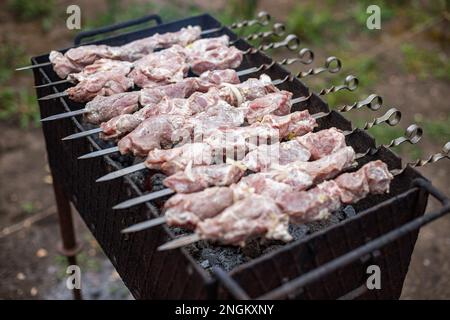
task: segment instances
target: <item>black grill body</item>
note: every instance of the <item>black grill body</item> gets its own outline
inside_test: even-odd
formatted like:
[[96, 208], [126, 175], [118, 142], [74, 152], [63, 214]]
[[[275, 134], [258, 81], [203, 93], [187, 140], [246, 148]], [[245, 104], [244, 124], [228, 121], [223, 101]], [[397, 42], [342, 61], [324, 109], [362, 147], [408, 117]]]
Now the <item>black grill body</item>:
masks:
[[[125, 235], [119, 231], [132, 224], [157, 216], [163, 200], [157, 201], [122, 211], [112, 211], [111, 206], [130, 198], [148, 192], [130, 176], [104, 183], [95, 183], [96, 178], [121, 167], [120, 159], [115, 156], [84, 160], [77, 160], [78, 156], [105, 146], [98, 140], [89, 138], [63, 142], [61, 138], [83, 129], [80, 119], [71, 118], [42, 124], [48, 153], [48, 159], [55, 182], [61, 186], [72, 202], [133, 295], [136, 299], [180, 299], [232, 298], [229, 294], [212, 275], [201, 267], [186, 249], [158, 252], [156, 248], [168, 240], [172, 232], [168, 227], [162, 226], [148, 231]], [[390, 195], [372, 196], [355, 205], [357, 216], [330, 224], [305, 237], [237, 267], [227, 274], [234, 280], [253, 298], [261, 296], [273, 289], [307, 272], [315, 269], [341, 255], [423, 214], [427, 203], [428, 192], [421, 188], [412, 186], [412, 180], [423, 177], [413, 169], [409, 169], [394, 179]], [[395, 299], [399, 297], [418, 232], [412, 232], [371, 255], [364, 257], [312, 283], [300, 290], [293, 290], [285, 298], [318, 299], [357, 298]], [[175, 31], [186, 25], [200, 25], [203, 30], [219, 27], [220, 22], [206, 14], [94, 42], [112, 45], [120, 45], [159, 32]], [[39, 102], [42, 117], [84, 107], [65, 98]], [[378, 264], [383, 272], [382, 289], [370, 291], [364, 289], [367, 276], [365, 267], [371, 264]], [[376, 145], [373, 138], [360, 130], [348, 136], [348, 142], [358, 153]], [[339, 113], [334, 112], [319, 121], [320, 129], [334, 126], [347, 131], [352, 124]], [[360, 164], [376, 159], [382, 159], [391, 169], [401, 167], [401, 160], [388, 149], [382, 148], [376, 155], [366, 157]], [[33, 71], [36, 85], [58, 80], [50, 65]], [[259, 53], [246, 55], [239, 70], [273, 61], [267, 55]], [[297, 106], [298, 110], [307, 108], [313, 113], [329, 110], [327, 104], [315, 94], [310, 101]], [[307, 95], [309, 89], [297, 79], [284, 83], [282, 88], [294, 92], [294, 97]], [[284, 78], [290, 73], [280, 66], [276, 65], [265, 72], [274, 79]], [[38, 98], [64, 89], [66, 85], [37, 89]], [[207, 36], [227, 34], [234, 40], [238, 37], [226, 27], [218, 32]], [[48, 62], [48, 54], [32, 58], [32, 64]], [[241, 39], [235, 46], [244, 50], [251, 46]]]

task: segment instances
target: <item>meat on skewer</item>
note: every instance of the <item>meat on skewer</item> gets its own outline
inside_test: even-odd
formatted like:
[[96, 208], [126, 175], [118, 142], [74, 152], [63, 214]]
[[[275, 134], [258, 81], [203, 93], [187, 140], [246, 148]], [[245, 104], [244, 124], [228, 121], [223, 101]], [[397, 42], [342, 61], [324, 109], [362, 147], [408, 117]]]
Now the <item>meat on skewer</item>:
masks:
[[[212, 186], [223, 186], [230, 185], [240, 180], [237, 184], [230, 186], [234, 193], [235, 199], [240, 199], [252, 193], [270, 196], [277, 201], [281, 195], [287, 192], [304, 190], [327, 179], [333, 178], [344, 170], [349, 168], [353, 165], [355, 158], [355, 151], [350, 147], [345, 147], [338, 151], [323, 158], [310, 162], [301, 162], [305, 165], [299, 165], [300, 161], [293, 165], [288, 165], [282, 168], [269, 170], [269, 171], [251, 174], [240, 179], [246, 170], [246, 167], [239, 163], [231, 164], [224, 164], [192, 167], [188, 166], [184, 171], [180, 171], [168, 177], [163, 181], [164, 185], [178, 193], [190, 193], [199, 191]], [[217, 169], [225, 170], [236, 172], [240, 171], [241, 175], [234, 175], [235, 179], [224, 179], [225, 174], [220, 173], [216, 173]], [[324, 167], [324, 163], [331, 165], [332, 169]]]
[[78, 102], [86, 102], [91, 100], [98, 96], [109, 96], [114, 94], [126, 92], [134, 86], [134, 80], [128, 76], [131, 70], [131, 64], [128, 66], [124, 66], [104, 71], [97, 72], [88, 76], [80, 77], [81, 81], [75, 86], [69, 88], [65, 91], [72, 100]]
[[[276, 203], [271, 197], [252, 194], [236, 202], [214, 217], [198, 221], [194, 235], [172, 241], [160, 247], [159, 251], [173, 248], [200, 240], [210, 240], [229, 245], [238, 245], [243, 246], [248, 239], [255, 237], [262, 237], [269, 239], [281, 240], [286, 242], [292, 240], [288, 230], [288, 223], [304, 223], [327, 218], [333, 211], [337, 210], [345, 203], [354, 203], [370, 194], [381, 194], [389, 192], [390, 181], [394, 178], [388, 170], [387, 165], [380, 160], [370, 162], [354, 173], [347, 173], [333, 180], [323, 182], [312, 189], [306, 191], [286, 193], [280, 202]], [[356, 178], [357, 184], [349, 182]]]
[[88, 45], [70, 49], [64, 54], [57, 51], [52, 51], [49, 57], [50, 61], [53, 65], [53, 68], [60, 78], [65, 79], [68, 75], [82, 71], [85, 67], [92, 64], [98, 60], [104, 58], [133, 62], [152, 52], [156, 49], [163, 48], [167, 48], [175, 44], [182, 46], [186, 46], [199, 38], [201, 31], [200, 27], [195, 27], [189, 26], [176, 32], [171, 32], [163, 34], [156, 34], [149, 37], [134, 41], [122, 46], [116, 47], [112, 47], [104, 45]]
[[[261, 75], [259, 79], [252, 78], [242, 83], [236, 84], [235, 86], [225, 85], [225, 83], [232, 83], [231, 81], [227, 82], [223, 81], [220, 82], [221, 85], [219, 91], [214, 91], [210, 93], [205, 93], [205, 96], [215, 95], [220, 98], [226, 101], [231, 105], [238, 106], [243, 102], [253, 100], [269, 93], [280, 91], [271, 83], [271, 79], [266, 75]], [[101, 124], [102, 132], [99, 136], [103, 139], [114, 139], [122, 136], [132, 131], [149, 116], [155, 113], [153, 111], [155, 104], [150, 104], [133, 114], [119, 116]], [[160, 97], [168, 91], [172, 92], [173, 87], [164, 87], [162, 94], [152, 93], [152, 89], [144, 89], [149, 94], [144, 94], [143, 100], [143, 104], [148, 104], [149, 96]], [[209, 89], [212, 88], [204, 85], [208, 82], [201, 81], [201, 89]], [[218, 73], [211, 73], [209, 79], [219, 78]], [[231, 75], [229, 73], [222, 75], [223, 80], [230, 80], [225, 77]], [[178, 86], [176, 83], [169, 86]], [[220, 79], [215, 79], [216, 84]], [[234, 80], [234, 76], [230, 79]], [[201, 92], [205, 90], [198, 90]]]
[[381, 194], [389, 192], [390, 181], [394, 178], [389, 171], [386, 164], [379, 160], [368, 163], [357, 171], [352, 173], [344, 173], [334, 180], [323, 182], [316, 187], [308, 191], [287, 193], [282, 196], [278, 202], [283, 211], [289, 214], [292, 222], [297, 223], [303, 223], [314, 220], [327, 218], [331, 212], [340, 208], [342, 204], [355, 203], [364, 198], [369, 194]]
[[195, 228], [199, 221], [215, 216], [216, 212], [220, 212], [234, 203], [232, 189], [225, 187], [212, 187], [199, 192], [188, 194], [178, 194], [171, 197], [165, 204], [165, 217], [168, 225], [175, 226], [182, 226], [188, 228]]
[[233, 164], [221, 163], [223, 164], [208, 165], [193, 167], [189, 166], [188, 165], [184, 171], [179, 171], [172, 175], [164, 179], [164, 185], [177, 192], [182, 193], [191, 193], [203, 190], [212, 186], [228, 186], [240, 180], [246, 171], [246, 168], [238, 163]]
[[177, 98], [186, 98], [190, 96], [195, 92], [206, 92], [208, 89], [221, 83], [229, 83], [236, 84], [240, 82], [234, 70], [230, 69], [224, 70], [208, 71], [197, 77], [185, 78], [180, 82], [153, 88], [146, 88], [139, 91], [135, 91], [117, 94], [109, 96], [98, 96], [86, 104], [84, 116], [87, 122], [95, 124], [99, 124], [115, 118], [111, 123], [121, 120], [125, 121], [136, 111], [143, 105], [145, 109], [140, 113], [145, 113], [145, 111], [153, 108], [164, 99]]
[[[205, 45], [194, 47], [198, 49], [184, 48], [178, 45], [174, 45], [170, 48], [149, 54], [137, 60], [132, 63], [133, 69], [124, 75], [122, 70], [112, 70], [91, 74], [85, 78], [75, 86], [68, 89], [64, 92], [44, 97], [39, 99], [44, 100], [66, 95], [73, 101], [82, 102], [90, 101], [97, 95], [108, 95], [119, 92], [124, 92], [134, 85], [141, 87], [153, 87], [176, 82], [186, 77], [191, 64], [195, 62], [199, 65], [203, 61], [207, 61], [203, 68], [197, 66], [195, 70], [199, 74], [205, 71], [210, 70], [233, 68], [238, 67], [242, 61], [243, 53], [235, 47], [228, 47], [229, 37], [225, 35], [220, 37], [199, 40], [213, 45]], [[114, 92], [103, 89], [104, 85], [108, 87], [110, 81], [118, 82], [119, 73], [121, 77], [121, 82], [126, 82], [127, 85], [117, 86]], [[211, 47], [212, 52], [199, 50], [209, 50]]]
[[[309, 114], [307, 110], [294, 112], [285, 116], [266, 115], [262, 121], [245, 127], [237, 127], [237, 124], [242, 123], [243, 115], [238, 116], [241, 108], [233, 108], [228, 112], [219, 112], [216, 119], [214, 116], [204, 116], [205, 112], [199, 115], [208, 120], [202, 124], [201, 130], [203, 141], [191, 143], [191, 138], [199, 129], [188, 125], [183, 128], [174, 129], [173, 137], [179, 142], [180, 146], [162, 151], [154, 141], [158, 143], [158, 139], [144, 139], [142, 142], [135, 140], [140, 146], [148, 142], [144, 149], [155, 148], [148, 152], [146, 161], [108, 174], [98, 179], [98, 182], [114, 179], [130, 173], [148, 168], [160, 170], [167, 174], [172, 174], [178, 171], [184, 170], [190, 162], [192, 166], [209, 165], [216, 163], [222, 163], [226, 159], [240, 160], [244, 158], [247, 153], [253, 150], [259, 145], [272, 144], [279, 142], [289, 136], [293, 137], [312, 131], [317, 125], [314, 119]], [[123, 140], [129, 145], [121, 145], [124, 149], [133, 147], [130, 141]], [[145, 156], [143, 147], [136, 151]], [[209, 108], [206, 114], [215, 108]], [[232, 116], [232, 112], [236, 112], [236, 116]], [[191, 123], [192, 119], [188, 119], [187, 123]], [[182, 134], [175, 134], [178, 130]], [[231, 120], [227, 120], [231, 116]]]
[[[309, 172], [305, 171], [312, 167], [318, 168], [323, 167], [319, 163], [327, 163], [334, 162], [334, 167], [342, 171], [352, 165], [355, 155], [352, 148], [346, 147], [327, 156], [322, 159], [311, 162], [308, 167], [292, 166], [287, 166], [280, 169], [274, 169], [264, 172], [251, 174], [242, 178], [239, 182], [235, 181], [228, 189], [222, 187], [221, 190], [232, 194], [232, 200], [227, 200], [233, 202], [246, 197], [250, 194], [259, 194], [277, 200], [284, 194], [296, 191], [301, 191], [306, 189], [313, 185], [318, 179], [313, 175], [322, 176], [324, 175], [316, 171]], [[209, 188], [202, 191], [192, 192], [198, 190], [196, 180], [209, 181], [209, 185], [216, 185], [211, 177], [202, 178], [191, 174], [192, 168], [188, 168], [183, 174], [178, 173], [166, 179], [163, 184], [181, 193], [179, 193], [171, 198], [177, 198], [176, 205], [169, 201], [165, 203], [165, 211], [170, 210], [171, 217], [170, 222], [168, 219], [158, 220], [162, 223], [167, 221], [168, 225], [174, 226], [193, 227], [194, 221], [195, 220], [202, 220], [203, 213], [209, 217], [213, 217], [221, 212], [223, 208], [219, 206], [211, 206], [203, 209], [202, 216], [195, 219], [195, 211], [189, 210], [188, 216], [190, 216], [188, 226], [182, 223], [186, 214], [186, 207], [197, 206], [194, 201], [204, 201], [206, 195], [210, 195]], [[137, 225], [137, 230], [158, 224], [151, 221], [147, 221]], [[202, 166], [197, 169], [200, 172], [208, 166]], [[175, 217], [178, 213], [182, 216], [178, 219]], [[179, 183], [178, 190], [174, 184]], [[238, 163], [235, 170], [241, 166]], [[245, 167], [243, 167], [241, 172], [245, 172]], [[221, 186], [227, 185], [222, 182]], [[204, 175], [209, 173], [203, 171]], [[186, 188], [192, 186], [191, 190]], [[180, 178], [184, 175], [184, 180]], [[136, 227], [131, 228], [133, 231]]]
[[[232, 107], [220, 98], [220, 91], [212, 89], [204, 94], [194, 94], [188, 99], [173, 99], [167, 102], [167, 106], [162, 103], [158, 104], [158, 108], [151, 109], [151, 115], [141, 123], [130, 133], [119, 141], [118, 146], [121, 153], [123, 154], [131, 152], [135, 155], [144, 156], [153, 149], [155, 144], [148, 145], [151, 140], [156, 141], [155, 137], [162, 128], [153, 126], [157, 120], [153, 119], [165, 115], [174, 114], [185, 116], [186, 120], [184, 127], [178, 126], [174, 126], [172, 131], [173, 137], [173, 143], [179, 142], [174, 138], [184, 137], [184, 142], [191, 142], [190, 138], [194, 130], [200, 126], [194, 122], [204, 115], [202, 113], [212, 106], [220, 104], [224, 107], [219, 109], [217, 114], [200, 122], [202, 126], [200, 129], [203, 135], [207, 135], [209, 131], [209, 135], [215, 136], [215, 140], [221, 143], [219, 139], [229, 138], [233, 133], [222, 126], [233, 127], [237, 126], [233, 123], [226, 123], [227, 117], [223, 117], [226, 113], [226, 106], [232, 113]], [[284, 105], [289, 104], [290, 98], [278, 100], [283, 103], [278, 110], [283, 110], [283, 112], [290, 112], [290, 106]], [[214, 135], [214, 131], [210, 131], [205, 129], [221, 125], [223, 130], [218, 135]], [[290, 97], [291, 93], [282, 91], [276, 94]], [[253, 130], [242, 127], [241, 133], [246, 134], [246, 131]], [[246, 112], [245, 106], [237, 109], [240, 112]], [[273, 128], [279, 123], [265, 126]], [[235, 137], [241, 139], [243, 136]], [[264, 135], [259, 135], [259, 137], [264, 137]], [[252, 133], [254, 137], [258, 136]], [[194, 116], [198, 114], [198, 117]]]
[[97, 60], [92, 64], [87, 66], [81, 71], [77, 73], [73, 73], [68, 75], [67, 79], [74, 83], [78, 83], [89, 78], [89, 77], [94, 75], [100, 72], [115, 70], [124, 70], [120, 73], [127, 75], [133, 67], [132, 63], [127, 61], [123, 61], [107, 59], [102, 58], [102, 59]]

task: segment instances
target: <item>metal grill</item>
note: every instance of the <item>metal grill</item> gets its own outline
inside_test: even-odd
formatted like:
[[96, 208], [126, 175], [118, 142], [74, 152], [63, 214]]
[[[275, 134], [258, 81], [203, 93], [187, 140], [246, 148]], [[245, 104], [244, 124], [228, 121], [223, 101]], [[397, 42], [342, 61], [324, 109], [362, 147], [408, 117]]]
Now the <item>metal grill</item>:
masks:
[[[161, 226], [148, 231], [130, 235], [120, 233], [122, 229], [135, 223], [159, 216], [165, 197], [120, 211], [113, 210], [112, 205], [162, 188], [157, 175], [145, 173], [127, 176], [101, 184], [95, 182], [96, 178], [133, 163], [130, 157], [114, 155], [80, 161], [76, 157], [94, 150], [100, 150], [112, 146], [93, 136], [70, 141], [60, 141], [64, 136], [93, 128], [74, 117], [43, 124], [49, 163], [53, 176], [59, 212], [68, 212], [67, 201], [71, 201], [136, 299], [148, 299], [185, 298], [190, 299], [223, 298], [245, 299], [253, 298], [348, 299], [360, 298], [381, 299], [395, 299], [399, 297], [420, 226], [450, 211], [450, 202], [413, 168], [408, 167], [392, 181], [390, 195], [370, 196], [354, 205], [350, 211], [342, 210], [326, 222], [308, 225], [306, 230], [296, 230], [299, 234], [294, 242], [270, 247], [267, 251], [259, 251], [253, 258], [234, 264], [230, 271], [221, 262], [204, 269], [199, 259], [208, 247], [197, 246], [162, 252], [156, 250], [158, 246], [180, 233], [178, 229]], [[279, 64], [275, 63], [261, 50], [254, 50], [251, 45], [208, 14], [162, 24], [161, 18], [156, 15], [114, 26], [83, 33], [75, 37], [75, 45], [81, 44], [86, 37], [100, 36], [104, 33], [153, 20], [158, 26], [95, 41], [95, 44], [121, 45], [153, 34], [174, 31], [189, 25], [198, 25], [204, 30], [213, 29], [206, 37], [228, 34], [238, 49], [254, 53], [247, 54], [238, 70], [253, 68], [256, 72], [242, 76], [241, 81], [265, 73], [273, 79], [285, 79], [279, 88], [292, 92], [294, 98], [306, 97], [302, 103], [296, 105], [293, 111], [308, 109], [311, 114], [322, 112], [330, 114], [318, 120], [319, 130], [335, 126], [343, 130], [352, 130], [352, 124], [339, 112], [331, 111], [325, 102]], [[370, 153], [359, 161], [359, 166], [376, 159], [382, 160], [392, 169], [401, 168], [401, 159], [385, 146], [376, 147], [374, 139], [362, 130], [357, 129], [347, 136], [347, 142], [357, 153], [376, 148], [377, 152]], [[80, 109], [85, 106], [63, 98], [39, 101], [42, 118], [63, 112]], [[378, 264], [383, 271], [383, 289], [370, 291], [365, 286], [367, 265]], [[60, 80], [50, 66], [34, 68], [35, 84], [40, 85]], [[423, 217], [429, 193], [440, 200], [444, 207], [439, 211]], [[63, 91], [69, 85], [64, 83], [36, 89], [39, 97]], [[32, 58], [32, 64], [48, 63], [48, 54]], [[238, 250], [226, 252], [219, 247], [212, 255], [235, 254]], [[66, 249], [76, 249], [75, 244], [66, 239]], [[315, 74], [324, 70], [316, 69], [309, 74]], [[68, 256], [75, 254], [66, 250]]]

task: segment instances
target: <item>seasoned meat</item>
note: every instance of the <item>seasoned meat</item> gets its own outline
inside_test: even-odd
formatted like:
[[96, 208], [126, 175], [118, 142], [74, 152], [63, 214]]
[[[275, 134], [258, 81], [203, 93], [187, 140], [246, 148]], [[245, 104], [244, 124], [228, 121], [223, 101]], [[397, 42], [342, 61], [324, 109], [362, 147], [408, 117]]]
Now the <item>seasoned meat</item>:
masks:
[[180, 81], [186, 76], [189, 68], [189, 66], [186, 62], [186, 56], [183, 48], [177, 45], [174, 45], [168, 49], [162, 50], [145, 56], [134, 62], [134, 69], [130, 72], [129, 76], [134, 82], [138, 86], [142, 88], [147, 87], [153, 87]]
[[87, 45], [79, 47], [70, 49], [64, 54], [57, 51], [51, 51], [49, 57], [50, 62], [53, 64], [53, 68], [59, 77], [63, 79], [67, 77], [69, 74], [74, 73], [80, 72], [85, 66], [93, 64], [97, 60], [102, 58], [106, 58], [113, 59], [113, 52], [111, 51], [111, 47], [104, 45]]
[[134, 112], [138, 109], [139, 105], [138, 101], [139, 99], [139, 92], [127, 92], [113, 95], [107, 97], [103, 96], [97, 96], [91, 101], [87, 103], [85, 109], [89, 112], [85, 114], [86, 121], [94, 124], [98, 124], [102, 122], [123, 114], [130, 114]]
[[198, 91], [205, 92], [212, 86], [217, 86], [223, 83], [237, 84], [241, 83], [236, 71], [232, 69], [225, 69], [223, 70], [209, 70], [202, 73], [198, 78], [194, 78], [197, 82], [199, 88]]
[[127, 77], [129, 69], [125, 68], [119, 68], [111, 70], [98, 72], [87, 77], [74, 86], [67, 89], [66, 91], [70, 99], [77, 102], [86, 102], [91, 100], [98, 96], [108, 96], [119, 93], [125, 92], [133, 87], [133, 80]]
[[356, 172], [350, 173], [345, 173], [336, 178], [336, 182], [342, 190], [341, 199], [342, 203], [354, 203], [364, 198], [369, 194], [379, 194], [388, 193], [389, 191], [390, 182], [393, 178], [392, 174], [389, 171], [386, 164], [379, 160], [368, 163]]
[[247, 102], [241, 106], [246, 109], [246, 116], [247, 120], [250, 124], [257, 121], [261, 121], [264, 116], [270, 114], [280, 115], [285, 115], [289, 114], [292, 106], [290, 102], [293, 93], [286, 91], [278, 91], [280, 92], [271, 93], [264, 96]]
[[345, 137], [340, 129], [333, 128], [322, 130], [316, 133], [308, 133], [295, 139], [301, 144], [311, 152], [311, 159], [313, 160], [321, 158], [325, 155], [329, 155], [346, 146]]
[[151, 107], [155, 106], [164, 98], [187, 98], [193, 93], [197, 91], [196, 78], [185, 78], [178, 82], [170, 84], [149, 88], [145, 88], [140, 91], [140, 97], [139, 101], [142, 106]]
[[164, 48], [168, 48], [174, 45], [179, 45], [184, 47], [196, 40], [200, 38], [201, 32], [201, 28], [197, 26], [189, 26], [180, 29], [179, 31], [173, 32], [169, 32], [162, 34], [157, 33], [149, 37], [133, 41], [120, 47], [114, 47], [114, 57], [117, 59], [129, 61], [134, 61], [143, 57], [151, 53], [156, 49]]
[[262, 97], [270, 93], [281, 91], [274, 86], [270, 77], [266, 74], [262, 74], [259, 78], [251, 78], [241, 83], [236, 85], [232, 85], [224, 83], [220, 86], [221, 98], [226, 101], [230, 104], [238, 107], [246, 101], [251, 101], [258, 98]]
[[271, 179], [268, 175], [261, 173], [256, 173], [243, 177], [238, 183], [230, 185], [230, 188], [233, 192], [234, 198], [237, 200], [243, 199], [247, 197], [251, 194], [257, 194], [262, 195], [268, 197], [272, 199], [276, 199], [282, 194], [293, 191], [292, 187], [288, 184]]
[[289, 220], [288, 216], [282, 213], [274, 201], [267, 197], [259, 195], [253, 195], [235, 203], [216, 216], [199, 222], [197, 225], [196, 232], [201, 238], [220, 242], [224, 244], [237, 245], [244, 246], [247, 239], [261, 236], [270, 239], [281, 240], [286, 242], [292, 240], [292, 236], [288, 233], [288, 224]]
[[208, 165], [213, 164], [215, 160], [212, 149], [208, 144], [202, 143], [190, 143], [174, 148], [165, 150], [155, 149], [149, 152], [145, 162], [146, 167], [150, 169], [156, 169], [160, 170], [166, 174], [169, 175], [173, 174], [179, 171], [183, 171], [190, 162], [192, 166]]
[[225, 209], [233, 204], [233, 193], [229, 188], [223, 187], [212, 187], [202, 191], [189, 194], [177, 194], [171, 197], [164, 205], [165, 212], [165, 216], [167, 220], [167, 224], [171, 226], [181, 226], [185, 228], [194, 228], [201, 221], [215, 216]]
[[[154, 110], [157, 105], [164, 99], [177, 98], [190, 98], [184, 106], [190, 106], [195, 110], [191, 114], [204, 110], [213, 105], [216, 105], [220, 98], [220, 94], [212, 88], [203, 95], [197, 93], [194, 97], [190, 97], [195, 91], [201, 91], [207, 87], [206, 84], [207, 80], [216, 81], [236, 81], [235, 77], [236, 75], [234, 71], [226, 70], [221, 71], [215, 71], [203, 74], [200, 78], [186, 78], [177, 83], [151, 88], [146, 88], [141, 90], [140, 103], [145, 106], [140, 110], [131, 115], [123, 115], [110, 119], [105, 123], [101, 123], [102, 132], [100, 136], [103, 139], [114, 139], [134, 130], [137, 126], [149, 116], [157, 114]], [[232, 116], [237, 112], [231, 112]], [[201, 86], [197, 84], [201, 82]], [[165, 103], [169, 103], [167, 100]], [[240, 113], [243, 111], [237, 111]]]
[[72, 73], [67, 76], [67, 79], [73, 82], [78, 82], [82, 81], [86, 79], [90, 76], [95, 74], [99, 72], [115, 70], [116, 72], [127, 75], [130, 72], [133, 65], [132, 63], [126, 61], [122, 61], [107, 59], [98, 59], [94, 63], [83, 68], [83, 70], [77, 73]]
[[179, 193], [190, 193], [200, 191], [212, 186], [227, 186], [238, 181], [243, 175], [246, 169], [236, 164], [216, 164], [218, 165], [196, 166], [197, 167], [187, 166], [184, 171], [180, 171], [166, 178], [163, 182], [165, 186]]
[[279, 199], [278, 203], [283, 211], [288, 214], [293, 223], [304, 223], [327, 218], [332, 212], [340, 208], [341, 204], [340, 197], [341, 192], [338, 185], [335, 181], [332, 180], [326, 181], [307, 191], [285, 193]]
[[152, 36], [134, 41], [119, 47], [112, 47], [104, 45], [87, 45], [69, 49], [65, 54], [55, 51], [51, 52], [49, 58], [53, 65], [53, 68], [60, 78], [65, 78], [70, 74], [82, 71], [84, 67], [92, 64], [96, 61], [103, 58], [127, 61], [134, 61], [147, 55], [157, 48], [166, 48], [175, 44], [183, 46], [187, 45], [200, 37], [201, 31], [199, 27], [188, 26], [176, 32], [161, 34], [156, 34]]
[[239, 67], [242, 62], [243, 58], [243, 52], [235, 47], [222, 46], [205, 52], [198, 56], [189, 56], [188, 59], [192, 72], [197, 75], [202, 73], [208, 70], [227, 69], [233, 69]]
[[293, 162], [285, 166], [280, 168], [281, 169], [287, 170], [289, 166], [300, 169], [314, 177], [314, 183], [319, 183], [323, 181], [328, 179], [333, 178], [343, 170], [348, 168], [352, 166], [355, 160], [355, 152], [352, 147], [345, 147], [331, 154], [315, 161], [307, 162], [297, 161], [299, 162]]
[[309, 151], [295, 140], [279, 143], [275, 143], [271, 145], [261, 145], [248, 153], [243, 160], [244, 165], [249, 169], [256, 172], [267, 170], [273, 166], [284, 165], [297, 161], [307, 161], [310, 159], [310, 155]]
[[184, 123], [185, 117], [177, 115], [159, 115], [148, 118], [144, 121], [132, 132], [119, 141], [118, 146], [121, 153], [124, 154], [132, 152], [136, 156], [146, 156], [150, 150], [158, 148], [169, 147], [174, 143], [172, 135], [175, 130], [181, 127]]
[[321, 219], [328, 217], [330, 213], [340, 208], [343, 203], [355, 203], [364, 198], [369, 194], [380, 194], [389, 192], [390, 181], [394, 178], [388, 170], [386, 164], [379, 160], [368, 163], [356, 172], [350, 173], [344, 173], [334, 180], [326, 181], [321, 183], [314, 188], [307, 191], [297, 192], [288, 192], [279, 197], [278, 202], [283, 211], [289, 214], [292, 222], [297, 223], [303, 223], [314, 220]]
[[297, 136], [301, 136], [307, 133], [312, 132], [317, 125], [316, 120], [311, 116], [307, 110], [290, 113], [290, 114], [284, 116], [270, 115], [264, 116], [261, 122], [279, 130], [280, 137], [285, 138], [292, 138]]

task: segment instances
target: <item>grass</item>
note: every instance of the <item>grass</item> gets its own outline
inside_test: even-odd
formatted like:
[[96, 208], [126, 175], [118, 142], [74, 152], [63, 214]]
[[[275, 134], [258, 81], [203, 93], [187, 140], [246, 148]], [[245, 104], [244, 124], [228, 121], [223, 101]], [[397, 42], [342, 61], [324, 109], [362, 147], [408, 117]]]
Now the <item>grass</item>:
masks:
[[290, 32], [297, 34], [301, 38], [316, 44], [322, 44], [325, 38], [330, 38], [335, 37], [340, 29], [338, 22], [328, 7], [318, 9], [313, 5], [308, 4], [304, 5], [297, 5], [289, 14], [287, 18], [287, 27]]
[[35, 207], [33, 203], [31, 202], [24, 202], [21, 204], [21, 208], [23, 212], [27, 214], [31, 214], [35, 211]]
[[14, 70], [11, 66], [19, 65], [26, 63], [26, 54], [24, 48], [16, 43], [12, 41], [5, 34], [0, 41], [0, 85], [2, 85], [9, 81], [13, 75]]
[[15, 15], [19, 20], [24, 21], [36, 19], [44, 17], [48, 17], [53, 15], [55, 6], [55, 2], [52, 0], [8, 0], [8, 7]]
[[426, 133], [432, 140], [442, 144], [442, 145], [450, 140], [450, 116], [448, 114], [447, 119], [441, 120], [427, 120], [422, 117], [416, 117], [415, 121], [423, 128]]
[[35, 95], [28, 89], [19, 90], [13, 87], [5, 87], [0, 93], [0, 120], [17, 120], [19, 124], [22, 128], [26, 128], [32, 125], [36, 127], [40, 126], [40, 116]]
[[23, 129], [31, 125], [40, 126], [39, 117], [39, 113], [35, 96], [31, 88], [21, 88], [14, 85], [13, 77], [15, 72], [12, 66], [25, 65], [27, 62], [25, 51], [23, 47], [10, 40], [4, 36], [0, 42], [0, 84], [3, 88], [0, 92], [0, 120], [8, 120], [15, 119]]
[[403, 55], [403, 62], [405, 70], [406, 71], [412, 74], [416, 74], [421, 79], [428, 79], [432, 77], [446, 80], [450, 80], [450, 59], [444, 52], [438, 53], [434, 50], [430, 50], [416, 47], [412, 44], [405, 44], [400, 47]]

